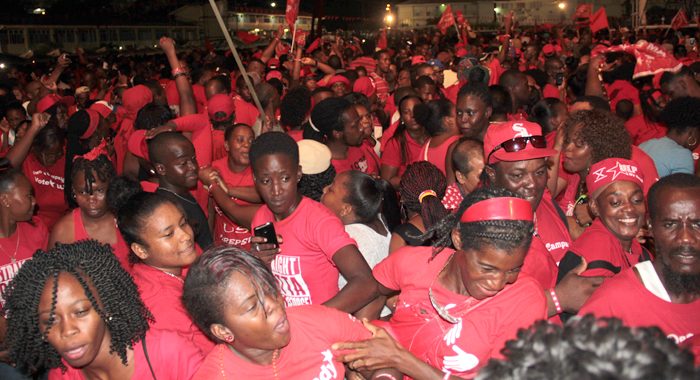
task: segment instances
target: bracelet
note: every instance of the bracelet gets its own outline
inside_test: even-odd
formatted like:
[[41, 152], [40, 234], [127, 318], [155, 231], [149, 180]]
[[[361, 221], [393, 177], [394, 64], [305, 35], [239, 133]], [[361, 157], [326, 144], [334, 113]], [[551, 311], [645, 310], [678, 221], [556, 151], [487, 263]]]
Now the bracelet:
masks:
[[186, 73], [185, 69], [181, 67], [176, 67], [178, 68], [172, 69], [171, 73], [173, 77], [181, 73], [184, 74]]
[[317, 67], [317, 62], [318, 64], [317, 60], [314, 60], [314, 67]]
[[450, 378], [451, 374], [451, 372], [447, 370], [443, 370], [444, 374], [445, 372], [445, 377], [444, 375], [443, 380], [448, 380]]
[[384, 378], [391, 380], [397, 380], [393, 375], [384, 373], [381, 373], [374, 377], [375, 380], [377, 379]]
[[178, 73], [173, 75], [173, 80], [177, 79], [179, 77], [186, 76], [186, 73], [182, 72], [180, 72]]
[[583, 228], [591, 226], [592, 224], [591, 222], [584, 224], [581, 223], [576, 215], [574, 215], [575, 221], [579, 227]]
[[556, 294], [553, 288], [552, 287], [549, 291], [555, 306], [556, 310], [557, 310], [557, 314], [561, 314], [563, 311], [561, 307], [560, 303]]
[[214, 182], [205, 189], [210, 193], [211, 193], [211, 191], [215, 186], [219, 185], [219, 183], [215, 181], [216, 182]]
[[511, 38], [513, 37], [509, 34], [504, 34], [504, 39], [506, 37]]

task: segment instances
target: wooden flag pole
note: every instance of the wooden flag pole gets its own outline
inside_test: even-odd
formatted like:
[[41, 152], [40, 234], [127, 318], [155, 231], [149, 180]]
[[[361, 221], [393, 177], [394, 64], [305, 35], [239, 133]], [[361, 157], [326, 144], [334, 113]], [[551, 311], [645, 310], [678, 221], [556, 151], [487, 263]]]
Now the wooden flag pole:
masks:
[[462, 39], [461, 34], [461, 30], [460, 32], [458, 25], [457, 27], [457, 22], [455, 22], [454, 25], [457, 31], [458, 38], [460, 42], [464, 43], [464, 41]]
[[293, 53], [294, 52], [295, 42], [295, 38], [297, 26], [297, 20], [295, 20], [293, 34], [292, 42], [291, 47], [291, 52], [289, 53]]
[[265, 121], [265, 113], [252, 84], [247, 74], [247, 72], [242, 62], [234, 44], [214, 0], [208, 0], [211, 6], [225, 38], [232, 52], [237, 65], [243, 76], [246, 84], [249, 89], [260, 114], [261, 121], [264, 127]]

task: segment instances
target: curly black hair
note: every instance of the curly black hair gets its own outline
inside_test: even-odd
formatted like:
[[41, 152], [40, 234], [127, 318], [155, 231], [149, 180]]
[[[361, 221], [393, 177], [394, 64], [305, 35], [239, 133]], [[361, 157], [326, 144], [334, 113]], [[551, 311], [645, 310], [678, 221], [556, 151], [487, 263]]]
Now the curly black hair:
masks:
[[666, 125], [669, 131], [674, 131], [680, 135], [690, 128], [700, 128], [700, 99], [693, 97], [682, 97], [674, 99], [668, 103], [662, 112], [662, 118]]
[[581, 110], [570, 115], [563, 125], [565, 136], [565, 145], [575, 139], [579, 139], [583, 145], [591, 146], [591, 165], [609, 158], [619, 158], [630, 159], [632, 152], [632, 141], [629, 133], [620, 119], [610, 113], [597, 110]]
[[[444, 174], [434, 165], [427, 161], [419, 161], [409, 165], [400, 180], [399, 189], [401, 200], [408, 209], [421, 215], [425, 228], [428, 229], [439, 220], [446, 216], [449, 212], [443, 205], [441, 201], [444, 198], [446, 190], [446, 179]], [[421, 202], [419, 199], [422, 193], [430, 190], [434, 191], [436, 196], [429, 195], [424, 197]]]
[[684, 380], [697, 379], [700, 374], [694, 367], [692, 354], [686, 351], [680, 351], [674, 342], [668, 338], [657, 326], [630, 328], [625, 326], [620, 319], [612, 318], [597, 319], [592, 315], [574, 317], [563, 327], [544, 321], [539, 321], [529, 328], [520, 330], [517, 335], [517, 340], [509, 340], [502, 351], [506, 360], [492, 360], [477, 375], [476, 380], [525, 380], [546, 379], [553, 380], [576, 379], [617, 379], [622, 380], [665, 379]]
[[337, 173], [333, 165], [330, 165], [325, 171], [315, 174], [302, 174], [302, 175], [297, 185], [298, 193], [319, 202], [324, 188], [332, 183]]
[[211, 333], [211, 324], [224, 324], [224, 307], [227, 303], [226, 297], [229, 279], [234, 272], [242, 273], [253, 285], [258, 300], [264, 311], [265, 295], [269, 295], [276, 298], [280, 295], [276, 280], [269, 268], [257, 257], [238, 247], [224, 245], [209, 249], [196, 259], [191, 266], [185, 279], [182, 300], [185, 307], [197, 326], [217, 343], [224, 343]]
[[285, 95], [280, 104], [280, 124], [291, 129], [301, 126], [304, 121], [309, 114], [312, 106], [312, 95], [310, 90], [305, 86], [295, 86]]
[[518, 248], [530, 246], [534, 230], [534, 223], [530, 221], [516, 220], [492, 220], [464, 223], [459, 220], [466, 210], [471, 206], [483, 200], [504, 197], [523, 198], [514, 192], [505, 188], [494, 186], [486, 186], [475, 189], [472, 193], [465, 196], [457, 212], [452, 213], [447, 216], [428, 229], [420, 238], [424, 241], [435, 236], [436, 238], [433, 244], [433, 258], [443, 249], [452, 245], [451, 234], [454, 228], [458, 228], [462, 244], [461, 250], [481, 250], [484, 244], [511, 252]]
[[116, 174], [111, 161], [106, 155], [102, 154], [93, 160], [89, 160], [81, 157], [74, 160], [72, 170], [70, 174], [71, 180], [71, 188], [65, 191], [71, 195], [68, 199], [68, 203], [71, 208], [78, 207], [73, 191], [72, 186], [78, 173], [83, 172], [85, 179], [84, 189], [91, 195], [93, 194], [92, 185], [98, 180], [109, 185], [116, 175]]
[[295, 140], [290, 136], [282, 132], [268, 132], [261, 135], [252, 141], [249, 153], [249, 158], [251, 163], [251, 167], [255, 169], [257, 162], [262, 158], [269, 155], [280, 154], [289, 157], [292, 161], [294, 167], [299, 166], [299, 149]]
[[[144, 338], [150, 323], [155, 320], [141, 299], [132, 278], [122, 267], [109, 245], [104, 245], [94, 240], [86, 240], [71, 244], [57, 243], [57, 247], [47, 252], [40, 250], [20, 268], [4, 292], [5, 303], [1, 313], [6, 313], [7, 325], [7, 337], [2, 350], [9, 349], [8, 359], [17, 364], [17, 369], [28, 374], [32, 368], [57, 368], [68, 369], [62, 364], [60, 354], [43, 338], [47, 336], [54, 318], [59, 273], [67, 273], [75, 277], [82, 286], [93, 307], [105, 323], [111, 334], [110, 351], [119, 355], [123, 364], [127, 365], [127, 351]], [[53, 281], [51, 314], [45, 331], [42, 335], [37, 310], [46, 282]], [[92, 292], [91, 286], [96, 290], [96, 294]], [[99, 307], [98, 298], [103, 306]]]

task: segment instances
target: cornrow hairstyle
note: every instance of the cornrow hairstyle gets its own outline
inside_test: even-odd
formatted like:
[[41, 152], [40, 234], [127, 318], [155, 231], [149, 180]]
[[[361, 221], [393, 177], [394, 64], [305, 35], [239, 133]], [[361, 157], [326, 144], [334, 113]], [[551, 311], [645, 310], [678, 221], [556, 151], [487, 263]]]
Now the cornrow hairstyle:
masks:
[[[563, 125], [565, 136], [565, 145], [575, 139], [579, 139], [581, 143], [590, 147], [592, 156], [591, 165], [609, 158], [619, 158], [630, 159], [632, 152], [632, 141], [629, 133], [620, 119], [609, 112], [605, 112], [593, 109], [595, 110], [584, 110], [576, 112], [570, 115]], [[576, 132], [575, 136], [572, 134]]]
[[[348, 99], [332, 97], [324, 100], [315, 105], [310, 116], [310, 121], [304, 125], [303, 138], [318, 141], [322, 143], [331, 138], [334, 131], [344, 131], [347, 119], [346, 115], [346, 111], [353, 107], [352, 103]], [[312, 123], [318, 131], [314, 130], [310, 123]]]
[[[398, 125], [393, 136], [387, 141], [387, 146], [392, 139], [396, 139], [399, 145], [400, 149], [401, 161], [407, 163], [412, 161], [412, 157], [408, 157], [410, 153], [407, 146], [406, 133], [406, 127], [404, 122], [400, 117]], [[405, 101], [412, 99], [417, 99], [421, 105], [424, 101], [419, 96], [410, 94], [412, 95], [407, 95], [400, 100], [398, 108], [400, 114], [403, 105]]]
[[526, 329], [520, 329], [517, 334], [517, 340], [509, 340], [502, 351], [505, 359], [491, 360], [477, 375], [476, 380], [527, 380], [544, 379], [555, 380], [578, 379], [604, 379], [637, 380], [651, 379], [666, 380], [683, 380], [698, 379], [700, 372], [693, 366], [693, 355], [687, 351], [683, 351], [656, 326], [631, 328], [625, 326], [622, 321], [616, 318], [605, 318], [597, 319], [590, 314], [585, 316], [575, 316], [562, 327], [545, 321], [539, 321]]
[[290, 129], [292, 129], [302, 125], [307, 116], [308, 116], [312, 106], [312, 98], [311, 91], [305, 86], [295, 86], [285, 95], [280, 104], [280, 124]]
[[661, 200], [658, 198], [658, 194], [663, 188], [680, 189], [698, 189], [700, 192], [700, 177], [686, 173], [673, 173], [675, 174], [668, 175], [661, 178], [651, 186], [647, 194], [648, 210], [649, 215], [652, 222], [655, 222], [657, 217], [659, 204]]
[[302, 174], [302, 175], [297, 185], [297, 189], [300, 194], [319, 202], [324, 188], [332, 183], [337, 173], [333, 165], [330, 165], [325, 171], [315, 174]]
[[70, 173], [71, 181], [71, 187], [69, 190], [66, 186], [65, 193], [70, 196], [67, 199], [69, 206], [72, 208], [78, 207], [72, 187], [72, 185], [76, 178], [78, 173], [83, 172], [85, 180], [84, 188], [91, 196], [93, 193], [92, 187], [96, 180], [96, 179], [109, 185], [116, 175], [116, 174], [111, 161], [106, 155], [102, 154], [93, 160], [89, 160], [81, 157], [76, 159], [73, 163], [72, 172]]
[[[33, 368], [61, 368], [66, 371], [59, 354], [45, 339], [55, 318], [56, 297], [58, 289], [58, 276], [62, 273], [67, 273], [75, 277], [82, 286], [88, 299], [111, 333], [110, 352], [116, 353], [121, 359], [123, 364], [127, 365], [127, 351], [144, 338], [150, 323], [155, 320], [141, 299], [132, 278], [122, 267], [109, 245], [103, 245], [94, 240], [86, 240], [71, 244], [57, 243], [57, 247], [49, 251], [38, 250], [18, 271], [4, 292], [5, 302], [2, 313], [6, 313], [7, 325], [7, 337], [1, 350], [9, 350], [8, 358], [22, 372], [29, 374]], [[52, 305], [46, 330], [42, 335], [37, 310], [47, 280], [52, 282]], [[103, 306], [99, 307], [98, 298]]]
[[458, 93], [457, 98], [463, 97], [471, 95], [479, 99], [484, 102], [486, 107], [493, 107], [493, 102], [491, 92], [488, 85], [487, 85], [482, 82], [473, 81], [469, 81], [460, 88]]
[[[445, 195], [446, 187], [446, 179], [441, 170], [431, 163], [426, 161], [419, 161], [409, 165], [400, 180], [399, 191], [402, 201], [408, 210], [418, 213], [421, 217], [426, 229], [432, 227], [435, 223], [449, 214], [441, 202]], [[435, 191], [436, 196], [427, 195], [420, 201], [420, 194], [429, 190]]]
[[189, 270], [184, 282], [182, 301], [186, 309], [198, 327], [217, 343], [224, 343], [211, 333], [211, 325], [216, 324], [224, 324], [224, 309], [223, 305], [227, 304], [228, 281], [233, 274], [237, 272], [243, 275], [253, 286], [257, 300], [265, 311], [265, 295], [278, 299], [280, 294], [277, 285], [277, 281], [267, 266], [257, 257], [238, 247], [225, 245], [210, 248], [194, 261]]
[[523, 198], [514, 192], [505, 188], [494, 186], [484, 186], [476, 189], [464, 198], [457, 212], [450, 214], [426, 230], [425, 234], [419, 238], [425, 240], [435, 236], [436, 238], [433, 245], [433, 258], [445, 248], [452, 246], [451, 234], [454, 228], [458, 228], [458, 232], [462, 238], [462, 250], [471, 250], [480, 251], [485, 244], [511, 253], [518, 248], [529, 248], [534, 230], [534, 223], [530, 221], [514, 220], [491, 220], [463, 223], [460, 220], [465, 211], [471, 206], [483, 200], [505, 197], [512, 197]]
[[347, 194], [343, 201], [353, 207], [357, 221], [364, 224], [368, 224], [378, 218], [380, 213], [386, 223], [388, 231], [393, 231], [401, 222], [398, 200], [395, 192], [388, 181], [377, 178], [376, 179], [365, 173], [354, 170], [346, 171], [347, 177], [345, 184]]
[[282, 132], [269, 132], [261, 135], [253, 140], [249, 152], [249, 159], [254, 170], [258, 161], [265, 156], [279, 154], [286, 156], [291, 159], [295, 168], [299, 165], [299, 150], [296, 141], [290, 136]]
[[444, 123], [444, 119], [452, 115], [455, 109], [455, 104], [451, 101], [447, 99], [437, 99], [428, 104], [419, 104], [415, 106], [413, 111], [414, 117], [418, 123], [424, 126], [428, 133], [432, 136], [438, 136], [447, 132]]

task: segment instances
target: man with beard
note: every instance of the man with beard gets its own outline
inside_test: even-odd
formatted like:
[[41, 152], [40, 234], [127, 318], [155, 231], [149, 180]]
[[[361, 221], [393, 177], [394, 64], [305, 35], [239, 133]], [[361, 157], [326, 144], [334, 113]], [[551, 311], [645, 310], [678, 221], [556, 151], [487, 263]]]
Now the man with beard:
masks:
[[682, 346], [686, 346], [696, 353], [696, 365], [700, 364], [700, 342], [698, 338], [700, 334], [700, 253], [700, 178], [689, 174], [678, 173], [664, 177], [652, 186], [648, 194], [649, 213], [648, 220], [649, 230], [656, 244], [656, 258], [652, 261], [643, 262], [608, 279], [597, 289], [580, 311], [580, 315], [592, 313], [599, 317], [617, 317], [630, 327], [658, 326], [671, 339]]

